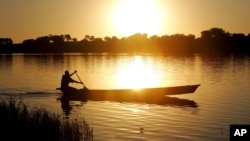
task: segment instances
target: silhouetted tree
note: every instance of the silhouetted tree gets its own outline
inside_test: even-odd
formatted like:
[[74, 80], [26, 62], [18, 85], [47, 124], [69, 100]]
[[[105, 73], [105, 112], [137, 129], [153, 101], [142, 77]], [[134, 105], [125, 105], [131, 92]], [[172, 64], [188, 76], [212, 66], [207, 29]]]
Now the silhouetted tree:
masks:
[[231, 45], [231, 52], [239, 53], [243, 53], [248, 51], [249, 46], [248, 42], [250, 41], [247, 40], [247, 36], [243, 35], [245, 34], [239, 33], [234, 33], [233, 35], [232, 33], [231, 39], [231, 43], [230, 41]]
[[21, 43], [23, 43], [23, 46], [30, 47], [34, 46], [35, 42], [35, 40], [33, 39], [29, 39], [25, 40]]
[[12, 39], [10, 38], [0, 38], [0, 45], [12, 45], [13, 43]]
[[64, 35], [64, 37], [65, 37], [67, 42], [70, 42], [71, 40], [71, 36], [68, 34]]
[[201, 32], [201, 37], [198, 41], [200, 42], [200, 45], [204, 45], [203, 46], [201, 50], [203, 50], [203, 53], [207, 52], [208, 53], [223, 53], [227, 52], [230, 46], [230, 33], [227, 32], [221, 28], [211, 28], [210, 30], [206, 30]]
[[88, 41], [92, 41], [96, 38], [94, 36], [86, 35], [85, 34], [85, 39]]
[[60, 35], [62, 36], [56, 35], [51, 36], [49, 38], [49, 42], [56, 45], [62, 45], [64, 42], [64, 36]]
[[73, 43], [74, 42], [77, 42], [77, 38], [72, 38]]
[[43, 37], [39, 37], [35, 40], [36, 46], [41, 47], [45, 47], [49, 46], [50, 42], [49, 36], [41, 36]]

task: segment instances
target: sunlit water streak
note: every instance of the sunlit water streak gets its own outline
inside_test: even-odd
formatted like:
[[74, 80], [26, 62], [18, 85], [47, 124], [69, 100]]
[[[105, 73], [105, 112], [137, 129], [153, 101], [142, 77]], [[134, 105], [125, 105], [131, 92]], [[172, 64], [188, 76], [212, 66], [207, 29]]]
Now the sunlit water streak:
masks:
[[[41, 105], [48, 108], [49, 110], [64, 114], [68, 114], [69, 118], [76, 118], [82, 115], [94, 129], [94, 140], [170, 140], [174, 141], [185, 140], [201, 140], [214, 141], [229, 140], [229, 124], [250, 124], [250, 93], [250, 56], [244, 56], [223, 55], [213, 56], [201, 56], [197, 55], [185, 56], [144, 56], [122, 55], [102, 55], [98, 54], [86, 55], [79, 54], [25, 55], [22, 54], [18, 55], [0, 55], [0, 92], [2, 97], [15, 96], [21, 96], [25, 103], [31, 107]], [[175, 96], [181, 99], [195, 101], [198, 107], [176, 105], [167, 103], [163, 105], [131, 102], [95, 101], [82, 102], [80, 101], [70, 101], [67, 111], [63, 110], [63, 104], [56, 98], [60, 97], [60, 92], [54, 89], [60, 85], [61, 76], [65, 70], [73, 71], [78, 69], [78, 74], [84, 82], [87, 87], [91, 89], [107, 89], [130, 88], [170, 86], [194, 84], [200, 83], [201, 85], [194, 94]], [[82, 86], [78, 84], [71, 84], [75, 87], [81, 88]], [[76, 76], [72, 77], [77, 80]]]

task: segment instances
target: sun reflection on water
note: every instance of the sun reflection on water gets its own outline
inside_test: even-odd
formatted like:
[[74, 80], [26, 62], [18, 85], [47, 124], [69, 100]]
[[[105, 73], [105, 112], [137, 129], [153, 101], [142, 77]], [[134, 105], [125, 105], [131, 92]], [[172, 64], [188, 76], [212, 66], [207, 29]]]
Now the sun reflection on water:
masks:
[[132, 104], [130, 103], [129, 105], [125, 105], [121, 106], [121, 110], [128, 111], [126, 112], [131, 112], [135, 114], [135, 113], [146, 114], [150, 114], [148, 110], [150, 110], [150, 106], [145, 104], [143, 105], [136, 104]]
[[120, 67], [116, 76], [117, 80], [117, 83], [122, 87], [130, 88], [134, 89], [138, 89], [148, 87], [152, 87], [156, 85], [158, 83], [156, 71], [154, 70], [153, 63], [151, 62], [145, 62], [142, 58], [141, 56], [134, 56], [134, 60], [131, 62], [126, 62], [122, 65]]

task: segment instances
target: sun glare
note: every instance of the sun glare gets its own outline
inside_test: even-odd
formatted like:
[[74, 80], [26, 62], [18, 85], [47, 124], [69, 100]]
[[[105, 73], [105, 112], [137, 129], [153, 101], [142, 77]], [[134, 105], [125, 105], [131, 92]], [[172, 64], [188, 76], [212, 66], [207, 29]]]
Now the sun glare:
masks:
[[146, 33], [150, 35], [156, 34], [160, 29], [159, 29], [161, 25], [162, 21], [161, 22], [162, 17], [160, 9], [158, 5], [152, 0], [123, 0], [123, 1], [119, 3], [114, 12], [113, 18], [113, 22], [115, 29], [118, 34], [123, 36], [127, 36], [131, 35], [135, 33]]
[[153, 87], [156, 83], [157, 85], [157, 77], [153, 69], [153, 64], [144, 64], [146, 63], [142, 60], [141, 56], [135, 56], [133, 62], [130, 62], [121, 66], [117, 75], [117, 82], [120, 86], [121, 87], [137, 89], [148, 87]]

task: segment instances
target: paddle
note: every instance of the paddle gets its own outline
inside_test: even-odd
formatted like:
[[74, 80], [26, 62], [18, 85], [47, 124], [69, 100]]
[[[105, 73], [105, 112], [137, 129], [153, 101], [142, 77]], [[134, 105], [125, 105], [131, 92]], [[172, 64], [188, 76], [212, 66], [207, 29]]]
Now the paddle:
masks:
[[75, 73], [82, 84], [84, 88], [85, 87], [84, 83], [83, 83], [77, 73], [77, 71], [75, 71]]

